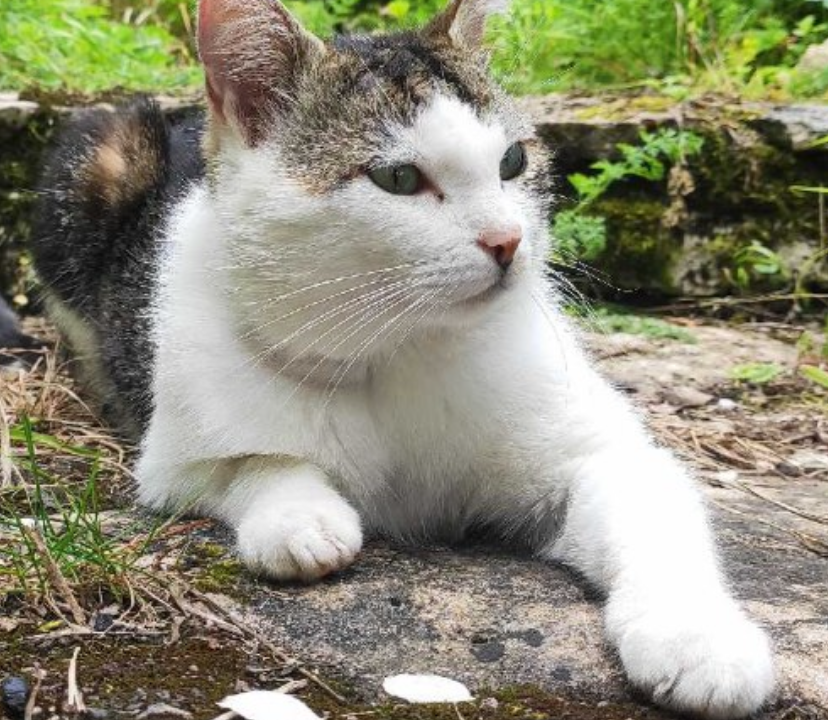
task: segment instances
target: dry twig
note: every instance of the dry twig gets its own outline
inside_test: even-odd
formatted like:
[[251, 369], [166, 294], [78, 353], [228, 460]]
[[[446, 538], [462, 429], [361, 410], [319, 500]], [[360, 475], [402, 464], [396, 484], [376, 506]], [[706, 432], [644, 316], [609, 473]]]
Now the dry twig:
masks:
[[80, 651], [80, 647], [76, 647], [70, 661], [67, 676], [67, 690], [66, 711], [72, 714], [82, 714], [86, 713], [86, 707], [83, 698], [82, 692], [78, 684], [77, 677], [77, 662]]
[[36, 706], [37, 699], [42, 682], [46, 675], [46, 673], [39, 665], [35, 664], [34, 672], [35, 682], [25, 707], [24, 714], [24, 720], [32, 720]]
[[82, 627], [87, 625], [87, 620], [84, 612], [66, 579], [48, 548], [38, 527], [32, 524], [21, 523], [20, 528], [33, 545], [45, 567], [48, 580], [54, 589], [69, 607], [72, 618], [75, 624]]

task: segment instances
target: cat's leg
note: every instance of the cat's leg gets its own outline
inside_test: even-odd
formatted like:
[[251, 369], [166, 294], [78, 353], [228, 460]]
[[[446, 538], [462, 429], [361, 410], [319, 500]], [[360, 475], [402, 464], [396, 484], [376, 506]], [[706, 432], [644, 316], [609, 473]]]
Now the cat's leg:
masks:
[[324, 473], [313, 465], [303, 463], [288, 467], [269, 467], [266, 462], [263, 467], [251, 469], [237, 478], [219, 505], [219, 513], [236, 528], [239, 555], [251, 568], [275, 578], [313, 580], [347, 567], [354, 561], [362, 546], [362, 533], [359, 515], [331, 485]]
[[143, 503], [159, 509], [186, 508], [221, 519], [236, 531], [238, 552], [243, 562], [255, 571], [280, 580], [297, 579], [311, 581], [345, 568], [353, 562], [362, 547], [362, 532], [359, 515], [332, 486], [323, 471], [313, 465], [284, 458], [255, 457], [196, 463], [185, 466], [154, 466], [151, 455], [145, 453], [138, 466], [139, 498]]
[[602, 387], [583, 398], [568, 398], [569, 421], [557, 430], [555, 440], [574, 450], [567, 460], [557, 453], [554, 467], [549, 467], [557, 492], [566, 487], [565, 513], [562, 530], [539, 546], [541, 556], [572, 565], [607, 594], [605, 627], [632, 683], [649, 693], [660, 704], [717, 718], [741, 717], [759, 708], [773, 692], [774, 678], [770, 646], [764, 632], [748, 619], [727, 588], [723, 579], [701, 496], [685, 469], [670, 453], [653, 445], [631, 411], [609, 388]]

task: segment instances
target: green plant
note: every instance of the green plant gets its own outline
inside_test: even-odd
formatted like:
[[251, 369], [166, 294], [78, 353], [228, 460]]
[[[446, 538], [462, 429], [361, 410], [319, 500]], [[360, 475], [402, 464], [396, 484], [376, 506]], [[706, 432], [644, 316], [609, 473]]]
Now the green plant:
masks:
[[154, 91], [190, 87], [199, 76], [198, 70], [188, 62], [183, 44], [162, 28], [154, 26], [132, 26], [111, 19], [106, 7], [87, 0], [5, 0], [0, 6], [0, 87], [15, 88], [37, 87], [80, 92], [93, 92], [118, 87], [126, 89]]
[[653, 133], [645, 131], [640, 132], [641, 145], [631, 145], [627, 143], [618, 143], [617, 148], [621, 156], [618, 160], [601, 160], [593, 164], [591, 168], [598, 171], [595, 175], [574, 174], [569, 177], [569, 181], [577, 190], [580, 205], [587, 206], [603, 195], [613, 183], [631, 177], [636, 177], [651, 181], [658, 181], [664, 178], [667, 167], [699, 153], [703, 145], [703, 138], [693, 132], [666, 128]]
[[784, 368], [775, 363], [748, 363], [735, 366], [730, 370], [729, 376], [733, 380], [758, 385], [762, 385], [770, 383], [778, 377], [784, 372]]
[[803, 377], [823, 388], [828, 389], [828, 345], [828, 317], [825, 317], [822, 333], [814, 333], [809, 330], [804, 330], [797, 341], [796, 346], [798, 357], [799, 373]]
[[[13, 487], [2, 491], [0, 501], [0, 590], [41, 597], [64, 593], [67, 589], [55, 585], [75, 586], [106, 592], [119, 601], [131, 593], [130, 576], [138, 571], [136, 565], [160, 525], [145, 533], [136, 535], [133, 528], [125, 528], [115, 534], [105, 528], [100, 506], [98, 484], [99, 463], [97, 451], [63, 443], [55, 437], [35, 432], [29, 419], [24, 417], [20, 423], [10, 429], [10, 441], [25, 448], [15, 459], [26, 479], [21, 491]], [[89, 463], [87, 478], [81, 485], [68, 485], [42, 469], [38, 461], [38, 449], [60, 450], [61, 454], [81, 458]]]
[[[826, 197], [828, 197], [828, 187], [820, 186], [808, 186], [796, 185], [791, 187], [792, 192], [816, 195], [819, 223], [819, 247], [808, 257], [803, 261], [797, 271], [794, 292], [798, 297], [807, 298], [807, 284], [816, 270], [828, 257], [828, 215], [826, 211]], [[810, 145], [815, 148], [828, 144], [828, 136], [823, 136]]]
[[[518, 93], [539, 93], [553, 90], [648, 87], [679, 97], [707, 90], [738, 92], [752, 96], [786, 97], [791, 96], [824, 97], [828, 91], [828, 71], [797, 68], [807, 48], [828, 38], [828, 12], [822, 0], [803, 2], [796, 0], [678, 0], [672, 3], [643, 3], [638, 0], [513, 0], [508, 15], [491, 23], [494, 70], [509, 90]], [[11, 88], [39, 87], [92, 93], [113, 87], [169, 91], [198, 84], [193, 37], [193, 0], [4, 0], [0, 7], [0, 83]], [[287, 0], [288, 7], [314, 32], [327, 37], [335, 32], [360, 32], [407, 27], [424, 22], [445, 6], [445, 0]]]
[[653, 133], [645, 131], [640, 132], [641, 145], [621, 143], [616, 146], [620, 156], [617, 160], [603, 159], [590, 166], [596, 172], [589, 175], [581, 173], [570, 175], [568, 179], [579, 196], [574, 206], [557, 213], [553, 226], [553, 260], [564, 261], [575, 259], [589, 261], [596, 259], [606, 249], [607, 237], [606, 222], [604, 218], [587, 212], [591, 205], [606, 193], [613, 184], [629, 178], [638, 178], [653, 182], [664, 180], [668, 167], [685, 162], [687, 158], [699, 153], [703, 145], [703, 138], [693, 132], [666, 128]]
[[508, 18], [496, 26], [493, 36], [496, 47], [495, 66], [511, 91], [533, 92], [604, 87], [649, 87], [682, 96], [698, 91], [738, 92], [750, 95], [823, 95], [828, 89], [828, 73], [810, 72], [795, 68], [808, 47], [828, 37], [828, 11], [817, 2], [799, 2], [782, 6], [777, 0], [759, 0], [750, 4], [740, 0], [678, 0], [673, 3], [643, 3], [636, 0], [615, 0], [611, 3], [594, 0], [515, 0]]
[[828, 363], [828, 317], [825, 320], [825, 326], [821, 336], [821, 340], [817, 341], [814, 334], [807, 330], [803, 331], [797, 341], [796, 345], [799, 361], [808, 364], [816, 362]]
[[732, 259], [733, 266], [731, 277], [736, 286], [743, 290], [750, 288], [759, 278], [767, 279], [774, 277], [783, 279], [789, 276], [789, 270], [776, 252], [757, 241], [753, 241], [748, 245], [736, 251]]
[[684, 328], [657, 318], [638, 315], [613, 308], [599, 307], [593, 310], [586, 319], [587, 325], [593, 330], [604, 333], [623, 333], [643, 336], [655, 339], [669, 339], [684, 343], [692, 344], [696, 342], [695, 336]]
[[604, 252], [607, 242], [607, 231], [605, 218], [592, 215], [581, 215], [577, 209], [567, 209], [557, 213], [554, 223], [554, 254], [564, 260], [580, 260], [588, 262], [595, 260]]
[[823, 388], [828, 389], [828, 372], [821, 367], [808, 365], [802, 365], [799, 369], [800, 374], [807, 379]]

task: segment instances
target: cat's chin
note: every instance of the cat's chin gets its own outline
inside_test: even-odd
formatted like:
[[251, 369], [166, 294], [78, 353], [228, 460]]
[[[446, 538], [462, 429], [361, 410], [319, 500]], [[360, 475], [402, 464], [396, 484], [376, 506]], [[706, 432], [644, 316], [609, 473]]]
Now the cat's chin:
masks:
[[522, 274], [508, 273], [498, 278], [483, 289], [460, 297], [452, 301], [451, 308], [462, 314], [475, 313], [484, 313], [494, 309], [509, 297], [522, 283]]
[[429, 322], [436, 329], [445, 329], [472, 328], [486, 323], [487, 319], [498, 313], [514, 294], [517, 283], [506, 283], [499, 281], [477, 292], [450, 299], [444, 312], [436, 314]]

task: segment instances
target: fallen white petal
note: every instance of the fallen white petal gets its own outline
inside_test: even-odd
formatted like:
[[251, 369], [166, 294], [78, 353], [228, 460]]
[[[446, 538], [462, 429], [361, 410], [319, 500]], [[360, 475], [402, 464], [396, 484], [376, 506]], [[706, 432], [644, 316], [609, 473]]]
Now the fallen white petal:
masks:
[[320, 720], [319, 716], [314, 713], [305, 703], [293, 696], [277, 692], [257, 690], [239, 694], [228, 696], [218, 703], [219, 707], [233, 711], [247, 720]]
[[404, 674], [386, 678], [383, 683], [383, 690], [390, 695], [415, 703], [453, 703], [469, 701], [473, 699], [466, 686], [454, 680], [435, 675], [419, 675]]

